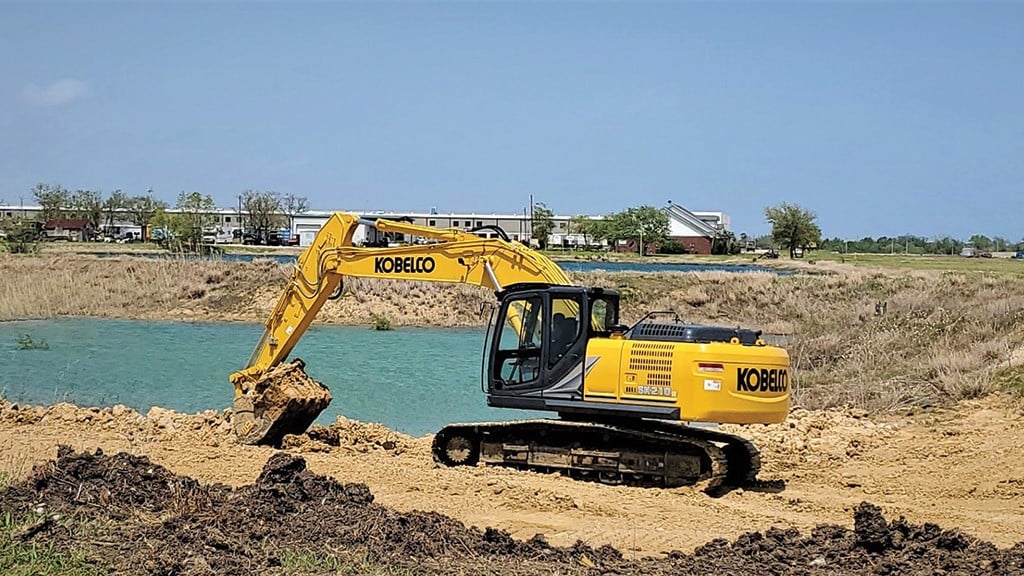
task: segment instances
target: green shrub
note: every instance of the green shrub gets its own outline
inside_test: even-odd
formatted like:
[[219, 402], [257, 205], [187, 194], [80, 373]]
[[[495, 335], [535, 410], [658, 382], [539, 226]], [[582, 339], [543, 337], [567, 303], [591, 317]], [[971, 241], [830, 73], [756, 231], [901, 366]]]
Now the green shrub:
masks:
[[17, 342], [19, 350], [44, 350], [49, 349], [48, 343], [44, 340], [35, 340], [30, 334], [25, 334], [18, 338]]

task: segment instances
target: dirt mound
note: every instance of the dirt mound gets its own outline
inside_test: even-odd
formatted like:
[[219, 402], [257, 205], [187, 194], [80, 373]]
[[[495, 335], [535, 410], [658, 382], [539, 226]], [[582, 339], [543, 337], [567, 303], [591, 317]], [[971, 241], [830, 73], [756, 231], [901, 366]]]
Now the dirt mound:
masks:
[[333, 572], [339, 564], [325, 562], [325, 558], [434, 573], [585, 573], [596, 567], [606, 572], [665, 574], [1024, 574], [1024, 542], [1006, 550], [933, 524], [913, 525], [902, 518], [888, 523], [878, 507], [863, 502], [856, 510], [854, 530], [823, 524], [804, 537], [795, 529], [748, 533], [733, 541], [715, 540], [689, 554], [671, 552], [668, 557], [631, 562], [609, 545], [595, 549], [580, 542], [571, 547], [551, 547], [542, 536], [516, 541], [505, 531], [472, 527], [434, 512], [398, 512], [378, 504], [364, 483], [344, 483], [308, 471], [304, 459], [282, 451], [271, 456], [255, 483], [234, 490], [222, 485], [201, 485], [138, 456], [77, 453], [62, 446], [55, 461], [36, 467], [29, 479], [0, 492], [0, 510], [32, 526], [21, 534], [25, 540], [78, 548], [105, 564], [114, 558], [116, 571], [135, 574], [228, 574], [279, 573], [293, 566], [294, 558], [319, 559], [324, 568], [308, 567], [308, 573]]
[[379, 423], [366, 423], [341, 417], [329, 426], [314, 425], [305, 434], [285, 436], [282, 447], [302, 452], [328, 451], [334, 447], [359, 452], [368, 452], [372, 450], [382, 450], [400, 454], [412, 449], [420, 442], [416, 439], [392, 430]]
[[783, 468], [792, 468], [795, 462], [810, 468], [837, 465], [856, 457], [890, 440], [899, 428], [899, 424], [875, 422], [869, 419], [866, 411], [851, 408], [816, 410], [812, 411], [795, 407], [782, 425], [764, 426], [722, 426], [723, 430], [748, 438], [758, 447], [762, 454], [763, 470], [767, 472], [775, 472]]
[[186, 414], [154, 406], [144, 415], [135, 410], [120, 404], [110, 407], [81, 407], [68, 403], [60, 403], [49, 406], [36, 406], [13, 403], [0, 398], [0, 422], [26, 425], [56, 423], [73, 423], [114, 431], [122, 435], [129, 441], [149, 441], [171, 439], [181, 442], [185, 436], [190, 441], [196, 441], [204, 445], [216, 446], [237, 443], [231, 431], [232, 414], [230, 409], [222, 412], [208, 410], [193, 414]]
[[854, 512], [855, 528], [851, 530], [835, 525], [819, 525], [806, 538], [794, 529], [771, 529], [763, 533], [748, 533], [731, 542], [719, 538], [697, 549], [692, 555], [670, 554], [668, 560], [672, 567], [671, 572], [700, 574], [721, 573], [744, 574], [835, 574], [878, 575], [1024, 574], [1024, 542], [1004, 551], [954, 530], [944, 530], [935, 524], [914, 525], [902, 518], [888, 523], [879, 507], [863, 501]]
[[[537, 558], [568, 564], [579, 554], [595, 559], [618, 555], [608, 549], [595, 550], [581, 544], [569, 549], [552, 548], [541, 537], [525, 542], [513, 540], [506, 531], [480, 530], [434, 512], [397, 512], [374, 503], [374, 497], [363, 483], [341, 484], [334, 479], [309, 472], [303, 459], [281, 451], [271, 456], [256, 482], [235, 490], [219, 485], [202, 486], [188, 478], [179, 477], [141, 456], [76, 453], [62, 446], [56, 460], [36, 468], [29, 480], [0, 493], [0, 510], [19, 517], [44, 511], [64, 519], [63, 529], [36, 530], [34, 538], [67, 546], [78, 546], [105, 558], [118, 558], [116, 569], [131, 573], [164, 574], [190, 573], [247, 574], [280, 567], [288, 554], [335, 551], [390, 565], [407, 566], [424, 561], [463, 567], [483, 557], [501, 556], [528, 563]], [[96, 541], [103, 543], [101, 549], [92, 549]]]

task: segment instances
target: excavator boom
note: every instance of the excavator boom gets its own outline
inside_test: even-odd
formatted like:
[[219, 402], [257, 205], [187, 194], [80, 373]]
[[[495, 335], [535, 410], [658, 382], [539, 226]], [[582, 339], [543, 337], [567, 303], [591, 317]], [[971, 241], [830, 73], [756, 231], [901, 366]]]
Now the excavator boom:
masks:
[[[286, 287], [265, 324], [265, 329], [245, 368], [229, 376], [235, 388], [235, 431], [244, 443], [277, 444], [286, 433], [302, 433], [332, 400], [328, 389], [306, 376], [299, 365], [283, 364], [324, 304], [342, 294], [344, 276], [473, 284], [499, 291], [505, 286], [523, 282], [541, 282], [554, 285], [570, 285], [570, 280], [562, 269], [544, 255], [509, 239], [500, 229], [495, 229], [491, 238], [455, 229], [440, 229], [381, 219], [371, 221], [344, 213], [335, 213], [299, 257]], [[384, 233], [410, 234], [426, 239], [428, 243], [382, 248], [354, 246], [353, 239], [360, 224]]]

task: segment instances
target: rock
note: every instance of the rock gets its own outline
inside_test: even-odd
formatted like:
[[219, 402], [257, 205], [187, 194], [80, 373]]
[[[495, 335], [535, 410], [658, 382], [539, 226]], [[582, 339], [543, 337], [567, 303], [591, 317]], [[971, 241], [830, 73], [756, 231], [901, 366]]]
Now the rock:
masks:
[[176, 426], [174, 420], [175, 413], [173, 411], [155, 406], [150, 409], [146, 415], [146, 419], [157, 428], [175, 430]]

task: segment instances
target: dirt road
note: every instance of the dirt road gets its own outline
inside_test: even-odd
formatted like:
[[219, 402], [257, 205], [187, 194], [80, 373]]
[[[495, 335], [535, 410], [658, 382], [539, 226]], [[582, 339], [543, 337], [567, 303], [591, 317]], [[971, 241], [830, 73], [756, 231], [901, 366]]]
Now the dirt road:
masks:
[[[852, 528], [853, 511], [861, 501], [871, 501], [889, 517], [956, 528], [1005, 548], [1024, 539], [1024, 411], [1018, 400], [1002, 395], [962, 403], [950, 410], [936, 410], [881, 420], [850, 411], [795, 412], [786, 425], [741, 429], [761, 447], [765, 465], [760, 477], [767, 482], [765, 490], [736, 490], [715, 499], [695, 489], [640, 489], [579, 482], [558, 476], [489, 468], [448, 469], [435, 466], [429, 454], [429, 438], [413, 439], [372, 424], [345, 421], [335, 426], [340, 448], [305, 439], [286, 450], [307, 459], [310, 471], [346, 482], [366, 483], [380, 504], [402, 511], [436, 511], [470, 525], [503, 529], [524, 540], [542, 532], [553, 545], [571, 545], [579, 539], [592, 546], [613, 545], [629, 558], [656, 555], [674, 550], [687, 552], [716, 538], [732, 539], [750, 531], [792, 527], [806, 533], [817, 524], [833, 523]], [[15, 479], [27, 476], [35, 463], [55, 458], [59, 443], [83, 451], [125, 452], [147, 456], [173, 472], [200, 480], [237, 486], [254, 482], [275, 449], [237, 445], [223, 416], [214, 412], [187, 416], [155, 408], [146, 417], [125, 408], [84, 409], [62, 404], [50, 408], [20, 407], [0, 404], [0, 469]]]

